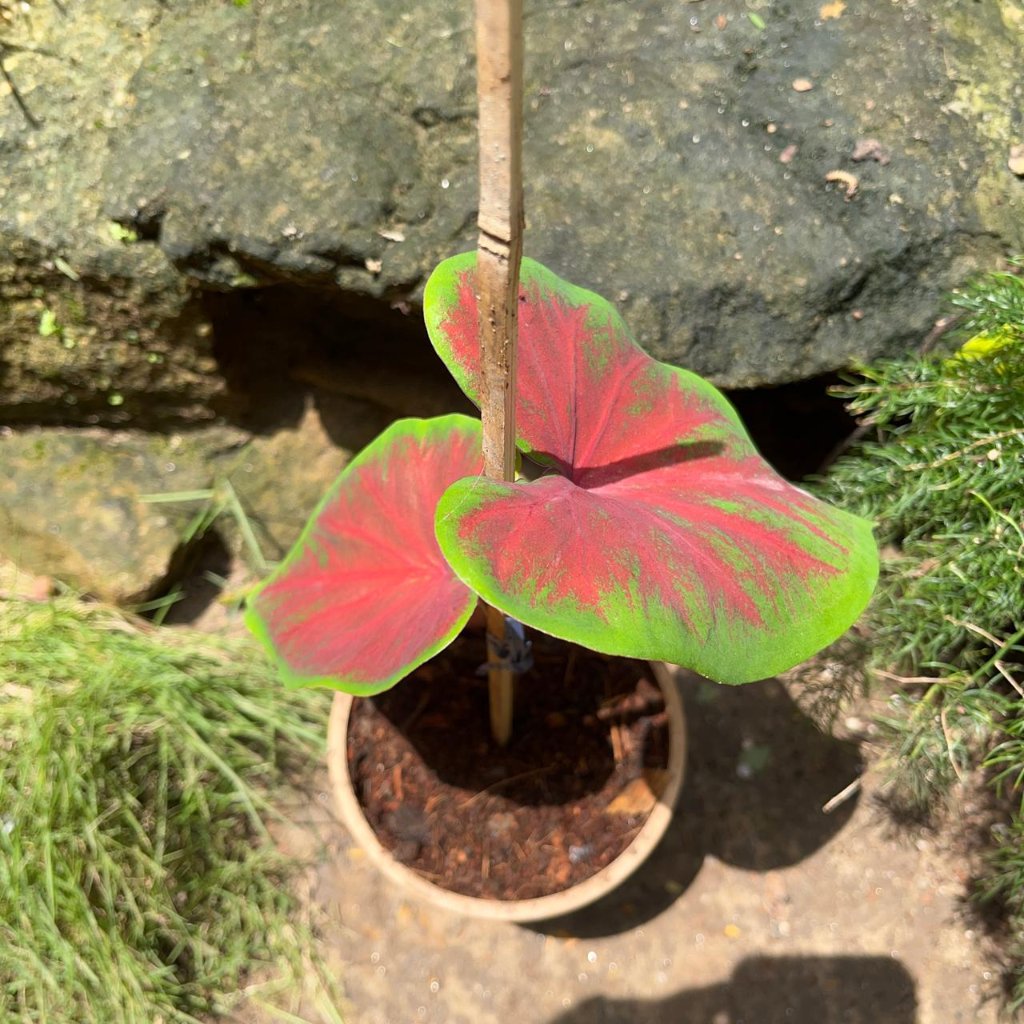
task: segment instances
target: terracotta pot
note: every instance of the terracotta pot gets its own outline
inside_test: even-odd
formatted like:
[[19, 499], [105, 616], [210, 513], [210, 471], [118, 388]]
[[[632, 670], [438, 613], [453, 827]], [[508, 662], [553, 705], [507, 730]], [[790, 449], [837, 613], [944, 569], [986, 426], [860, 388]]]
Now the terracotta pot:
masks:
[[349, 718], [354, 698], [341, 692], [335, 695], [329, 723], [327, 758], [335, 805], [342, 821], [356, 842], [385, 876], [412, 895], [465, 916], [516, 922], [542, 921], [570, 913], [595, 902], [616, 888], [638, 868], [653, 850], [667, 829], [682, 786], [686, 759], [686, 736], [683, 704], [673, 672], [665, 664], [651, 663], [651, 668], [664, 697], [669, 724], [669, 744], [666, 785], [645, 823], [631, 843], [614, 861], [579, 884], [551, 895], [518, 901], [489, 899], [454, 893], [433, 884], [400, 862], [380, 843], [365, 817], [354, 791], [348, 768], [347, 741]]

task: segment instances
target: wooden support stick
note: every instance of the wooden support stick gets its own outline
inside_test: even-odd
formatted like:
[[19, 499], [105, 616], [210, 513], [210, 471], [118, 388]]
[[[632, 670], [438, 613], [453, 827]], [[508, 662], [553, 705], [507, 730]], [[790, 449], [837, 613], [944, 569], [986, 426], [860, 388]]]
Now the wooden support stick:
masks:
[[[514, 673], [503, 664], [493, 649], [493, 645], [488, 643], [488, 674], [490, 725], [493, 738], [499, 746], [505, 746], [511, 738], [514, 709]], [[506, 637], [504, 614], [487, 605], [487, 634], [499, 645], [504, 644]]]
[[[476, 0], [479, 131], [479, 172], [480, 186], [477, 279], [483, 383], [481, 401], [485, 474], [492, 479], [510, 481], [515, 477], [516, 338], [520, 260], [522, 254], [523, 212], [521, 162], [523, 73], [522, 0]], [[496, 609], [488, 608], [488, 633], [495, 639], [488, 652], [492, 734], [500, 745], [507, 743], [512, 732], [513, 676], [492, 647], [505, 645], [505, 619]]]

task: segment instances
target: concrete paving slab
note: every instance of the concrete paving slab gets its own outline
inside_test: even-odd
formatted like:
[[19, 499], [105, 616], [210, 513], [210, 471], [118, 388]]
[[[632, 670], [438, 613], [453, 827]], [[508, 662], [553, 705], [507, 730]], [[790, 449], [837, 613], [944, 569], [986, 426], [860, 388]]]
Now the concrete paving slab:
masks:
[[[309, 827], [319, 831], [326, 849], [312, 880], [310, 900], [323, 912], [322, 953], [347, 993], [346, 1024], [794, 1024], [995, 1024], [997, 972], [958, 909], [963, 883], [958, 864], [925, 836], [897, 836], [875, 798], [885, 778], [866, 764], [857, 743], [822, 735], [776, 680], [736, 689], [691, 680], [685, 683], [690, 723], [689, 779], [671, 831], [641, 873], [598, 906], [537, 928], [458, 918], [410, 897], [380, 876], [332, 817], [326, 776], [307, 808]], [[859, 777], [860, 791], [829, 814], [822, 806]]]

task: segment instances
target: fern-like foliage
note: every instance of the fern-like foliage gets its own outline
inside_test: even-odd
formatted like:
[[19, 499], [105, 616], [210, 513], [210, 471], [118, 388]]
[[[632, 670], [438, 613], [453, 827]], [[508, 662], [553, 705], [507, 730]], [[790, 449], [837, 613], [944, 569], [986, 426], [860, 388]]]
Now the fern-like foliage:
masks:
[[935, 805], [952, 784], [974, 772], [989, 781], [1004, 820], [996, 823], [986, 876], [979, 883], [977, 898], [1001, 908], [1009, 931], [1010, 1003], [1024, 1008], [1024, 788], [1024, 276], [1024, 261], [1016, 260], [1009, 271], [990, 274], [966, 286], [953, 300], [965, 313], [954, 337], [961, 347], [954, 353], [878, 363], [862, 369], [841, 393], [866, 429], [859, 444], [836, 463], [821, 488], [827, 498], [874, 521], [883, 552], [882, 578], [868, 615], [874, 671], [895, 687], [883, 724], [891, 740], [898, 789], [907, 810]]

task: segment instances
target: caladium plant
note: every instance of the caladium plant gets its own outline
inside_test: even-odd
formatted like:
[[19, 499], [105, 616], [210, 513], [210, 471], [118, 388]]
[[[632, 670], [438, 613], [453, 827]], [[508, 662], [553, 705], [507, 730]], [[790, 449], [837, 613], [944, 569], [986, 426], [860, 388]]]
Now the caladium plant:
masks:
[[[759, 456], [733, 408], [712, 385], [691, 372], [656, 361], [639, 348], [613, 305], [525, 259], [520, 274], [516, 417], [518, 450], [536, 469], [509, 483], [483, 477], [479, 423], [463, 415], [397, 422], [354, 459], [335, 482], [285, 561], [250, 597], [246, 620], [279, 659], [289, 685], [325, 685], [365, 696], [388, 688], [450, 643], [470, 617], [478, 597], [530, 627], [608, 654], [676, 662], [720, 682], [741, 683], [773, 675], [805, 659], [842, 634], [865, 607], [877, 578], [878, 560], [870, 523], [822, 502], [783, 479]], [[425, 315], [431, 342], [466, 394], [478, 404], [482, 383], [474, 252], [448, 259], [434, 271], [425, 290]]]

